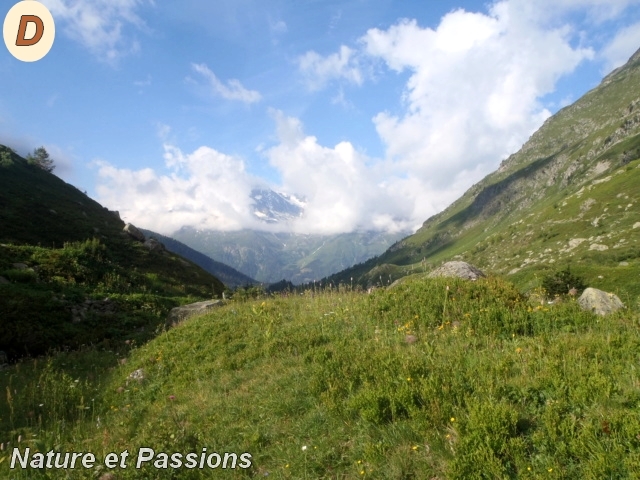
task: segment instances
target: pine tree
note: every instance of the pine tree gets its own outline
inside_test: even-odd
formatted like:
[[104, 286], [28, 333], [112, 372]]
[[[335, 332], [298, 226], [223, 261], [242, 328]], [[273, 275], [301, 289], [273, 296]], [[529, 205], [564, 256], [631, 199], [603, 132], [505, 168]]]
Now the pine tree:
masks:
[[27, 157], [28, 164], [34, 165], [49, 173], [53, 171], [55, 167], [54, 162], [50, 157], [48, 153], [44, 147], [39, 147], [34, 150], [33, 154], [29, 154]]

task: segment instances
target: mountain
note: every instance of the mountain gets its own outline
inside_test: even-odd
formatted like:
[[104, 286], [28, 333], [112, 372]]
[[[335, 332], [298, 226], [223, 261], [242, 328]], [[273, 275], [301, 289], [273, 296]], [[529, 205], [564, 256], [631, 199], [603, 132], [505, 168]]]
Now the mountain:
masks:
[[303, 215], [304, 211], [305, 202], [292, 195], [276, 192], [270, 189], [254, 189], [251, 194], [251, 197], [254, 201], [254, 207], [253, 214], [261, 220], [270, 224], [289, 222]]
[[296, 284], [308, 282], [319, 279], [363, 261], [382, 252], [405, 234], [392, 234], [380, 232], [357, 232], [333, 235], [308, 235], [289, 233], [277, 233], [253, 230], [247, 230], [224, 232], [185, 227], [170, 235], [175, 239], [204, 254], [228, 265], [261, 282], [271, 283], [286, 279]]
[[249, 284], [253, 285], [259, 282], [227, 265], [216, 261], [209, 257], [172, 238], [148, 230], [140, 229], [148, 238], [154, 238], [163, 243], [167, 250], [191, 261], [223, 282], [228, 288], [233, 288]]
[[332, 276], [330, 280], [346, 282], [352, 277], [364, 285], [389, 282], [407, 275], [424, 273], [445, 260], [462, 259], [495, 274], [506, 275], [520, 287], [529, 290], [540, 285], [540, 277], [557, 269], [569, 267], [595, 287], [615, 290], [632, 296], [640, 293], [638, 278], [640, 271], [640, 112], [640, 49], [625, 65], [605, 77], [599, 86], [590, 91], [572, 105], [564, 108], [548, 119], [520, 150], [502, 162], [499, 169], [471, 187], [463, 196], [442, 212], [428, 219], [416, 233], [395, 244], [378, 257]]
[[225, 286], [217, 278], [181, 257], [160, 248], [152, 249], [123, 231], [124, 223], [116, 212], [111, 212], [71, 185], [28, 162], [8, 148], [0, 145], [0, 349], [13, 358], [25, 355], [41, 355], [51, 350], [74, 349], [84, 345], [103, 345], [106, 349], [126, 340], [148, 340], [162, 327], [169, 309], [178, 305], [221, 295]]

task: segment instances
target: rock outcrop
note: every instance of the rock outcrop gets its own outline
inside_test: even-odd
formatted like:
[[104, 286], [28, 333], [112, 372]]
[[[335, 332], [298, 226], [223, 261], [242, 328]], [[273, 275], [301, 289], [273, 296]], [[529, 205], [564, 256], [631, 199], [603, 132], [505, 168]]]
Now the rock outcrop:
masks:
[[151, 251], [154, 252], [161, 252], [165, 250], [165, 247], [161, 242], [154, 238], [150, 238], [145, 241], [143, 245]]
[[222, 306], [223, 302], [220, 300], [207, 300], [209, 301], [204, 301], [173, 308], [169, 313], [165, 324], [168, 329], [191, 317], [208, 313], [213, 308]]
[[475, 267], [463, 261], [449, 261], [428, 274], [428, 278], [443, 277], [453, 277], [466, 279], [475, 281], [479, 278], [486, 277], [484, 273]]
[[145, 237], [143, 233], [136, 227], [132, 224], [131, 223], [127, 223], [123, 229], [123, 231], [127, 233], [130, 237], [140, 242], [145, 242]]
[[607, 315], [625, 307], [621, 301], [615, 294], [609, 293], [593, 288], [586, 288], [578, 301], [579, 305], [585, 310], [590, 311], [599, 315]]

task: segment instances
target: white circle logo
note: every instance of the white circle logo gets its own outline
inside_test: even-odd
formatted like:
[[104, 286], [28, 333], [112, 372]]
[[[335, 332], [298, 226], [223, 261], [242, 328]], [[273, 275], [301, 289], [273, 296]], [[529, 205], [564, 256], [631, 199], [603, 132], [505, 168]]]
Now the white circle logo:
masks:
[[16, 58], [25, 62], [32, 62], [37, 61], [44, 57], [52, 47], [55, 36], [55, 26], [53, 17], [47, 8], [39, 2], [34, 0], [23, 0], [12, 7], [7, 14], [4, 21], [3, 30], [4, 41], [10, 53]]

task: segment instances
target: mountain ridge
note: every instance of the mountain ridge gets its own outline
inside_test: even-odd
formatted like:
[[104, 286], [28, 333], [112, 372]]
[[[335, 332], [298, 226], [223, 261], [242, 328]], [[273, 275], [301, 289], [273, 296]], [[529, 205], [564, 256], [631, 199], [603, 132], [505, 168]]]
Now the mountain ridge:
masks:
[[244, 230], [227, 232], [207, 230], [202, 231], [191, 227], [184, 227], [170, 235], [175, 239], [263, 283], [271, 283], [286, 280], [299, 284], [316, 280], [367, 259], [382, 252], [404, 234], [389, 234], [382, 232], [355, 232], [335, 235], [301, 234], [252, 230]]
[[[625, 65], [605, 77], [601, 83], [573, 104], [562, 109], [545, 122], [518, 151], [504, 160], [499, 168], [474, 185], [444, 210], [426, 220], [416, 233], [401, 240], [375, 259], [332, 276], [328, 280], [345, 282], [351, 277], [358, 278], [361, 284], [375, 283], [381, 268], [394, 279], [449, 259], [464, 259], [497, 274], [506, 275], [510, 273], [521, 288], [533, 288], [536, 272], [551, 270], [554, 263], [575, 263], [593, 266], [596, 256], [591, 245], [599, 245], [598, 222], [590, 216], [598, 209], [601, 222], [609, 218], [620, 232], [630, 232], [637, 219], [629, 204], [634, 204], [639, 180], [633, 169], [628, 169], [640, 156], [640, 49]], [[517, 265], [513, 258], [531, 251], [537, 255], [548, 250], [555, 253], [544, 260]], [[626, 251], [631, 247], [619, 247], [615, 242], [600, 251], [600, 257], [607, 257], [613, 250]], [[594, 203], [584, 205], [577, 201], [584, 193], [575, 197], [582, 188], [587, 189]], [[584, 237], [592, 239], [579, 248], [566, 250], [571, 240]], [[611, 198], [607, 185], [619, 185], [624, 196]], [[620, 236], [610, 227], [605, 233], [610, 241]], [[542, 239], [535, 242], [533, 250], [524, 248], [532, 242], [532, 237]], [[624, 212], [626, 217], [617, 218], [618, 211]], [[622, 205], [625, 195], [630, 201]], [[612, 281], [609, 286], [620, 286]], [[598, 283], [598, 274], [593, 280]]]

